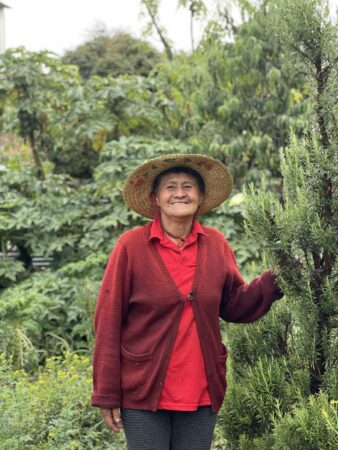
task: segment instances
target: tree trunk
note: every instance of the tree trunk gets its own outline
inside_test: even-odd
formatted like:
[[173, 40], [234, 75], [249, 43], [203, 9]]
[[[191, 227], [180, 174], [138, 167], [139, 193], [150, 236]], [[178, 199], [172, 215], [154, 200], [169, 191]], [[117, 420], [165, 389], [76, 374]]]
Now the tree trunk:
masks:
[[317, 120], [319, 128], [320, 134], [320, 139], [321, 143], [324, 148], [328, 148], [329, 144], [329, 138], [326, 127], [325, 119], [325, 115], [321, 104], [321, 100], [323, 93], [325, 89], [328, 76], [327, 70], [323, 70], [322, 65], [322, 61], [321, 54], [319, 54], [315, 61], [316, 73], [317, 88], [316, 103], [316, 108]]
[[[326, 368], [326, 357], [325, 353], [326, 341], [326, 337], [328, 330], [328, 319], [323, 309], [323, 305], [325, 304], [324, 289], [325, 278], [332, 273], [334, 261], [334, 256], [333, 252], [324, 251], [322, 255], [319, 251], [313, 251], [312, 256], [315, 269], [315, 277], [312, 283], [313, 299], [318, 311], [317, 326], [315, 333], [315, 359], [314, 364], [310, 372], [310, 389], [312, 394], [317, 394], [321, 387]], [[319, 130], [321, 146], [327, 150], [330, 146], [330, 140], [327, 128], [325, 110], [322, 105], [322, 97], [327, 85], [330, 67], [323, 68], [321, 52], [320, 51], [314, 62], [316, 71], [315, 76], [317, 84], [316, 101], [316, 108], [317, 122]], [[323, 191], [321, 194], [322, 201], [320, 215], [327, 227], [332, 221], [332, 180], [325, 173], [323, 176]]]
[[161, 41], [165, 49], [165, 51], [167, 55], [168, 60], [171, 61], [173, 58], [173, 54], [170, 46], [162, 31], [157, 22], [155, 15], [147, 3], [145, 1], [145, 5], [152, 22]]
[[42, 163], [41, 160], [40, 155], [36, 147], [36, 143], [34, 134], [33, 130], [29, 135], [29, 143], [31, 147], [33, 155], [37, 170], [37, 175], [39, 179], [44, 180], [44, 175], [42, 167]]
[[191, 44], [192, 54], [195, 50], [194, 37], [193, 20], [194, 22], [194, 7], [192, 4], [190, 8], [191, 13], [190, 20], [190, 28]]

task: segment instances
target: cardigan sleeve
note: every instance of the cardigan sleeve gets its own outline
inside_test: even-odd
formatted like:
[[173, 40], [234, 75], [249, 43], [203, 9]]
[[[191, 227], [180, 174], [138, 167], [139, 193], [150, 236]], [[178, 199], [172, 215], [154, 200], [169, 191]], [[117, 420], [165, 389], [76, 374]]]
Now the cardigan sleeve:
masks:
[[92, 406], [112, 408], [121, 406], [120, 356], [120, 345], [121, 325], [127, 313], [128, 301], [130, 290], [130, 272], [128, 266], [128, 257], [126, 247], [118, 241], [114, 249], [110, 255], [102, 281], [97, 304], [94, 323], [95, 335], [95, 341], [93, 357], [93, 381]]
[[238, 269], [235, 257], [233, 252], [228, 244], [226, 244], [226, 258], [228, 270], [222, 294], [222, 298], [220, 306], [220, 316], [224, 321], [239, 323], [248, 323], [258, 320], [270, 310], [271, 306], [274, 301], [283, 297], [283, 293], [278, 286], [276, 280], [275, 276], [271, 270], [264, 272], [258, 277], [253, 280], [248, 284], [245, 283]]

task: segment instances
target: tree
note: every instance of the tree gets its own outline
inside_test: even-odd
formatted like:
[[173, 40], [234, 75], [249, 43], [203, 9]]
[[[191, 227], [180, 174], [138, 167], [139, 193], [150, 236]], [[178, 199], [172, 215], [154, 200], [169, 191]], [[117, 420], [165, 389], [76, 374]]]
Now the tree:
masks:
[[[298, 299], [300, 309], [306, 318], [305, 329], [308, 334], [308, 348], [311, 393], [315, 394], [325, 386], [325, 373], [330, 370], [332, 362], [331, 343], [333, 337], [335, 308], [334, 299], [337, 294], [338, 202], [337, 192], [334, 187], [338, 180], [338, 156], [337, 149], [338, 137], [336, 125], [338, 87], [336, 81], [338, 72], [337, 29], [329, 20], [326, 1], [300, 0], [295, 3], [290, 1], [284, 1], [278, 15], [278, 21], [281, 39], [299, 60], [314, 86], [313, 107], [314, 112], [313, 121], [309, 124], [307, 133], [301, 140], [293, 136], [289, 148], [285, 151], [282, 161], [282, 172], [284, 179], [283, 191], [284, 195], [283, 205], [278, 205], [269, 194], [262, 192], [253, 196], [249, 204], [249, 226], [255, 236], [265, 240], [268, 258], [278, 269], [281, 284], [290, 297]], [[296, 256], [302, 260], [302, 267], [296, 264]], [[256, 213], [252, 210], [255, 201]], [[305, 311], [311, 312], [306, 316]]]
[[240, 449], [263, 450], [335, 448], [335, 437], [332, 428], [336, 411], [337, 380], [336, 373], [337, 350], [336, 345], [336, 327], [338, 287], [338, 198], [336, 189], [338, 178], [337, 126], [337, 27], [329, 20], [327, 2], [318, 0], [276, 1], [264, 2], [266, 12], [280, 43], [278, 47], [284, 51], [283, 65], [294, 68], [294, 72], [304, 77], [305, 83], [300, 92], [308, 92], [308, 110], [302, 128], [291, 127], [291, 136], [281, 149], [282, 190], [279, 194], [271, 190], [269, 176], [262, 176], [260, 188], [252, 186], [246, 196], [246, 226], [249, 234], [263, 251], [263, 265], [274, 268], [286, 298], [274, 305], [268, 315], [257, 323], [242, 327], [227, 325], [226, 335], [229, 342], [231, 361], [229, 388], [222, 415], [225, 435], [230, 445]]
[[195, 18], [198, 18], [206, 14], [207, 10], [205, 5], [203, 1], [201, 0], [179, 0], [177, 5], [184, 7], [188, 7], [190, 12], [190, 27], [191, 45], [191, 49], [193, 53], [195, 50], [194, 27], [194, 22]]
[[152, 30], [154, 28], [160, 39], [160, 40], [164, 47], [167, 57], [168, 61], [171, 61], [173, 58], [173, 54], [172, 47], [164, 29], [161, 26], [159, 22], [158, 12], [159, 4], [159, 0], [141, 0], [141, 3], [144, 7], [150, 19], [150, 23], [149, 23], [147, 32], [150, 33]]
[[129, 34], [124, 32], [119, 32], [112, 35], [105, 31], [94, 30], [90, 39], [79, 46], [74, 50], [69, 50], [64, 53], [62, 60], [67, 64], [72, 64], [78, 66], [80, 74], [85, 80], [94, 75], [105, 77], [109, 76], [117, 77], [123, 75], [136, 75], [147, 76], [156, 64], [161, 61], [161, 56], [158, 51], [147, 42], [143, 40], [135, 38]]
[[273, 189], [280, 189], [280, 151], [287, 143], [291, 126], [298, 135], [302, 133], [304, 121], [308, 108], [308, 89], [304, 82], [304, 75], [283, 57], [283, 49], [275, 34], [270, 33], [274, 26], [270, 9], [265, 2], [261, 5], [252, 7], [250, 19], [237, 27], [232, 27], [226, 11], [222, 10], [218, 20], [210, 21], [198, 46], [192, 55], [176, 55], [171, 64], [164, 64], [157, 67], [154, 73], [170, 99], [174, 100], [176, 105], [181, 107], [182, 119], [180, 129], [182, 137], [195, 145], [196, 149], [203, 149], [226, 163], [232, 169], [237, 189], [246, 181], [253, 181], [258, 184], [262, 171], [267, 175]]
[[[244, 337], [239, 332], [232, 342], [232, 347], [237, 354], [239, 349], [250, 348], [252, 336], [261, 348], [263, 335], [275, 339], [274, 349], [264, 349], [268, 353], [275, 352], [274, 358], [256, 357], [247, 363], [240, 354], [234, 364], [234, 375], [237, 381], [228, 398], [226, 418], [229, 424], [231, 419], [238, 427], [232, 438], [246, 448], [284, 448], [285, 442], [292, 442], [291, 447], [304, 449], [321, 448], [321, 442], [328, 438], [327, 448], [334, 446], [330, 429], [330, 420], [321, 422], [320, 428], [316, 426], [316, 406], [327, 410], [327, 419], [337, 391], [335, 364], [337, 359], [336, 336], [336, 324], [338, 285], [338, 198], [336, 189], [338, 178], [337, 126], [337, 27], [329, 20], [327, 2], [315, 0], [284, 1], [269, 3], [275, 14], [275, 27], [291, 61], [307, 74], [308, 84], [312, 89], [312, 112], [303, 135], [298, 137], [292, 132], [289, 145], [282, 153], [281, 171], [283, 178], [282, 201], [272, 192], [264, 181], [260, 190], [251, 189], [246, 201], [247, 227], [251, 235], [263, 248], [266, 263], [276, 271], [279, 283], [287, 297], [287, 303], [278, 305], [269, 318], [271, 322], [269, 333], [263, 334], [264, 322], [257, 325], [258, 334]], [[254, 414], [244, 410], [239, 400], [250, 393], [250, 409]], [[278, 392], [274, 390], [272, 379], [278, 379], [280, 373], [284, 374]], [[235, 404], [242, 412], [236, 415]], [[258, 380], [266, 380], [265, 388]], [[240, 424], [246, 427], [243, 435]], [[297, 437], [292, 437], [297, 427]], [[309, 427], [314, 429], [310, 437]], [[282, 333], [278, 332], [283, 322]], [[275, 315], [281, 312], [277, 321]], [[259, 430], [257, 424], [264, 425]], [[274, 374], [270, 381], [270, 372]], [[268, 410], [269, 403], [273, 406]]]
[[54, 55], [47, 52], [33, 53], [27, 52], [22, 48], [10, 50], [1, 55], [0, 80], [0, 100], [2, 104], [2, 125], [5, 131], [17, 130], [19, 136], [29, 143], [39, 177], [44, 178], [42, 165], [48, 151], [53, 149], [52, 129], [56, 114], [62, 114], [67, 107], [66, 90], [79, 86], [79, 79], [73, 68], [62, 64]]
[[80, 78], [76, 67], [64, 64], [55, 57], [45, 52], [34, 53], [21, 49], [7, 51], [1, 57], [0, 80], [1, 128], [3, 132], [16, 132], [29, 144], [40, 178], [44, 177], [43, 163], [52, 163], [55, 173], [65, 172], [77, 178], [90, 178], [99, 160], [98, 154], [107, 141], [132, 133], [154, 135], [172, 135], [172, 129], [180, 124], [171, 123], [170, 110], [173, 103], [166, 98], [156, 80], [138, 76], [127, 76], [116, 78], [110, 76], [106, 78], [95, 76], [86, 81]]

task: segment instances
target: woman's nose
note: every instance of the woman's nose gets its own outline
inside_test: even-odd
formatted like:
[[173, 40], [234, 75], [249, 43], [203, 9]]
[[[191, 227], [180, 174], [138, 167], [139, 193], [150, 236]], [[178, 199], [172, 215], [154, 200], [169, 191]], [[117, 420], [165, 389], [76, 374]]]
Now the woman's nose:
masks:
[[177, 187], [174, 194], [177, 197], [184, 197], [185, 195], [184, 189], [179, 187]]

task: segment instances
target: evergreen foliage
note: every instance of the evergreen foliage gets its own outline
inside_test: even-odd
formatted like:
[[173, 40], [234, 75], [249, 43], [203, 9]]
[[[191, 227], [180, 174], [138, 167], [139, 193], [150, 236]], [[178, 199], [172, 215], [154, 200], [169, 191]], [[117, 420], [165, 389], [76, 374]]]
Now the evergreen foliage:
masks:
[[[285, 317], [280, 317], [278, 327], [272, 327], [276, 334], [279, 327], [283, 328], [283, 354], [278, 354], [278, 345], [275, 345], [275, 355], [270, 361], [247, 351], [254, 341], [244, 333], [233, 331], [232, 350], [238, 356], [233, 359], [232, 377], [238, 381], [230, 389], [224, 412], [228, 438], [239, 448], [307, 449], [334, 448], [337, 431], [335, 427], [337, 386], [336, 377], [337, 302], [338, 292], [337, 261], [338, 237], [338, 198], [336, 189], [338, 178], [337, 130], [335, 124], [337, 90], [337, 30], [328, 19], [325, 2], [287, 2], [275, 3], [274, 18], [281, 42], [308, 75], [308, 84], [313, 90], [311, 115], [303, 136], [297, 136], [293, 131], [288, 147], [281, 153], [282, 199], [269, 190], [269, 182], [264, 178], [260, 189], [251, 187], [246, 199], [247, 230], [263, 250], [265, 263], [276, 270], [279, 283], [286, 295], [290, 310]], [[256, 342], [266, 355], [270, 353], [261, 341], [265, 327], [263, 322], [253, 326]], [[279, 389], [275, 391], [268, 378], [272, 372], [274, 380], [278, 380]], [[275, 310], [266, 320], [274, 320]], [[245, 412], [245, 405], [251, 405]]]
[[[323, 15], [318, 14], [319, 6], [314, 2], [307, 2], [294, 9], [294, 4], [284, 2], [281, 21], [285, 24], [287, 39], [292, 38], [291, 47], [309, 67], [309, 73], [316, 81], [316, 88], [314, 97], [315, 121], [309, 128], [308, 134], [301, 139], [292, 136], [291, 143], [283, 155], [281, 169], [284, 181], [283, 186], [283, 204], [279, 204], [272, 194], [266, 192], [252, 193], [248, 203], [248, 228], [263, 244], [269, 263], [278, 268], [279, 281], [285, 293], [296, 302], [294, 307], [305, 335], [303, 352], [311, 372], [311, 392], [316, 394], [323, 385], [326, 372], [332, 370], [332, 359], [329, 355], [330, 343], [334, 337], [337, 292], [338, 198], [336, 190], [338, 175], [337, 131], [332, 123], [332, 115], [331, 102], [326, 103], [325, 98], [332, 87], [330, 82], [337, 77], [338, 56], [331, 53], [333, 36], [337, 45], [337, 35], [332, 34], [334, 30], [325, 17], [325, 8], [321, 10]], [[301, 34], [294, 30], [295, 24], [306, 18], [306, 25]], [[325, 46], [328, 39], [331, 46]], [[314, 28], [318, 34], [313, 33]]]

